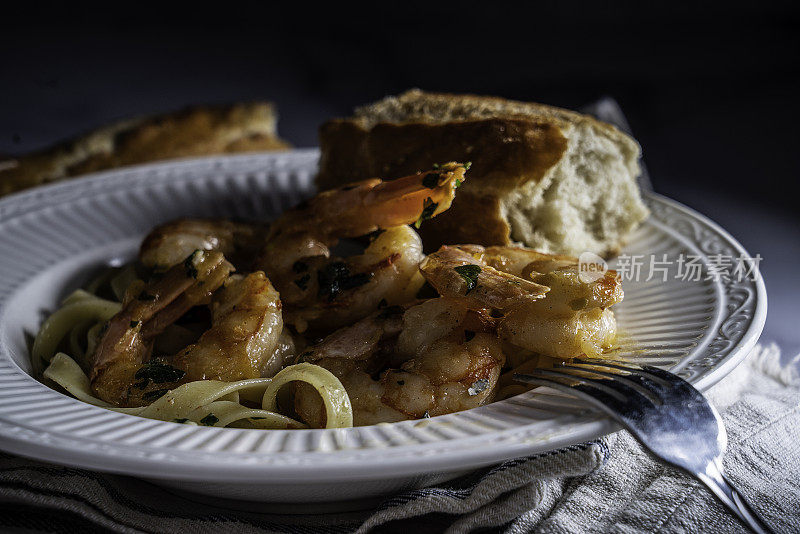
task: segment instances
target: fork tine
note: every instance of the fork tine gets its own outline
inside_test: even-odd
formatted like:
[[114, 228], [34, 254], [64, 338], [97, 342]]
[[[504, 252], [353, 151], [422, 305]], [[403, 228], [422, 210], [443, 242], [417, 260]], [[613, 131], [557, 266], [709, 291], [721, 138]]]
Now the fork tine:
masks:
[[651, 374], [659, 379], [671, 384], [678, 382], [689, 383], [684, 380], [676, 375], [668, 371], [661, 369], [657, 367], [647, 365], [642, 367], [642, 371], [644, 371]]
[[[600, 360], [594, 361], [587, 359], [575, 359], [572, 363], [578, 365], [599, 366], [629, 372], [633, 376], [627, 376], [626, 379], [633, 380], [634, 376], [650, 380], [653, 384], [641, 384], [664, 398], [667, 393], [671, 396], [682, 394], [687, 395], [693, 398], [701, 395], [692, 385], [676, 375], [672, 373], [654, 366], [645, 365], [638, 367], [628, 366], [618, 363], [613, 363], [606, 360]], [[640, 378], [635, 379], [641, 382]]]
[[585, 368], [582, 363], [577, 365], [561, 364], [558, 369], [572, 369], [595, 374], [606, 377], [627, 385], [649, 399], [654, 405], [660, 405], [664, 403], [663, 395], [666, 389], [660, 382], [656, 382], [652, 380], [646, 375], [638, 373], [629, 373], [625, 375], [615, 372], [604, 371], [593, 368], [594, 366], [606, 367], [602, 364], [593, 364], [591, 368], [587, 365]]
[[649, 399], [627, 385], [613, 382], [603, 383], [599, 380], [577, 376], [571, 372], [564, 372], [547, 369], [533, 369], [528, 375], [528, 377], [549, 379], [563, 387], [554, 389], [571, 392], [573, 395], [581, 393], [579, 396], [597, 406], [618, 419], [622, 413], [626, 413], [654, 405]]
[[[628, 372], [635, 375], [644, 376], [665, 388], [669, 388], [674, 380], [673, 375], [655, 367], [649, 366], [631, 366], [605, 360], [590, 360], [577, 358], [572, 361], [572, 365], [580, 365], [599, 366]], [[653, 368], [659, 371], [657, 374], [652, 372]]]
[[634, 371], [641, 370], [641, 366], [635, 364], [629, 365], [625, 365], [618, 361], [613, 360], [595, 359], [573, 358], [570, 362], [577, 365], [588, 365], [601, 366], [629, 372]]
[[[594, 389], [590, 392], [561, 381], [555, 377], [549, 377], [535, 376], [532, 374], [515, 374], [513, 379], [523, 382], [535, 385], [544, 386], [567, 393], [582, 400], [604, 412], [615, 420], [624, 425], [626, 424], [621, 415], [621, 411], [623, 404], [615, 397], [610, 395], [599, 389]], [[536, 369], [533, 371], [540, 371]]]
[[[616, 396], [620, 401], [631, 402], [641, 405], [661, 405], [663, 401], [654, 393], [643, 394], [641, 388], [633, 386], [619, 375], [598, 372], [593, 369], [583, 368], [574, 369], [562, 364], [557, 370], [542, 369], [545, 374], [561, 372], [578, 380], [585, 386], [603, 390]], [[608, 381], [604, 378], [610, 378]]]

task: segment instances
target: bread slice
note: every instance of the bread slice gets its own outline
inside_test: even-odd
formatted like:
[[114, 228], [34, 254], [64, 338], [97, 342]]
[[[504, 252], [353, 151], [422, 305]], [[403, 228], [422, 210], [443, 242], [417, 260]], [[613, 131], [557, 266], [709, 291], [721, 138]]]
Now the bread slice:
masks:
[[69, 177], [116, 167], [165, 159], [215, 154], [284, 149], [289, 148], [289, 144], [276, 136], [277, 113], [271, 103], [257, 102], [224, 106], [196, 107], [169, 114], [135, 119], [112, 124], [60, 145], [31, 154], [0, 162], [0, 195]]
[[320, 190], [375, 176], [391, 179], [430, 168], [433, 164], [454, 161], [473, 163], [451, 209], [423, 225], [423, 239], [428, 249], [447, 243], [472, 243], [491, 246], [520, 243], [544, 252], [577, 255], [587, 250], [606, 256], [617, 253], [626, 235], [648, 216], [637, 185], [639, 146], [630, 136], [589, 116], [541, 104], [517, 102], [494, 97], [429, 93], [415, 89], [357, 109], [351, 118], [327, 121], [320, 129], [321, 158], [317, 184]]

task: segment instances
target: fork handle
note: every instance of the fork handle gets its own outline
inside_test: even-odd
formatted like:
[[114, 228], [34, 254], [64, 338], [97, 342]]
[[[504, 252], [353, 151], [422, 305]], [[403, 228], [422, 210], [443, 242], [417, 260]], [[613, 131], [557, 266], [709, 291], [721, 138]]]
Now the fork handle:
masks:
[[748, 527], [757, 534], [773, 534], [774, 532], [750, 505], [723, 473], [717, 462], [712, 462], [709, 466], [706, 473], [701, 473], [697, 477], [703, 484], [707, 486], [718, 499], [723, 504]]

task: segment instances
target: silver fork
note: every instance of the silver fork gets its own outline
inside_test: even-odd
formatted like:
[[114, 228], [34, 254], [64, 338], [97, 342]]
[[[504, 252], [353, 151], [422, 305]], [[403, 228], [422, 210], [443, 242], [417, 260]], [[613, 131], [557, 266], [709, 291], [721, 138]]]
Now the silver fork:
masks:
[[514, 374], [515, 380], [530, 384], [545, 386], [571, 394], [590, 403], [611, 417], [624, 427], [648, 450], [656, 457], [692, 475], [710, 489], [712, 493], [748, 527], [759, 534], [773, 532], [751, 507], [723, 473], [722, 457], [727, 445], [727, 433], [718, 413], [692, 385], [672, 373], [650, 366], [634, 367], [604, 360], [573, 360], [554, 369], [537, 369], [527, 374]]

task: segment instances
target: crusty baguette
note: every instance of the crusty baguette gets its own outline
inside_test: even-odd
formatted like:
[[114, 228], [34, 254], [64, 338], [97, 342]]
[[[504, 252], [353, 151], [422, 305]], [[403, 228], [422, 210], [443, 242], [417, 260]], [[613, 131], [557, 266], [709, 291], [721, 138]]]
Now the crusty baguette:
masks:
[[618, 251], [626, 235], [648, 215], [636, 183], [640, 151], [637, 142], [614, 127], [578, 113], [539, 104], [516, 102], [493, 97], [428, 93], [416, 89], [357, 109], [353, 118], [328, 120], [320, 129], [321, 158], [317, 184], [320, 190], [371, 177], [396, 178], [448, 161], [473, 162], [450, 210], [423, 224], [422, 233], [427, 249], [447, 243], [475, 243], [485, 245], [505, 245], [517, 242], [547, 252], [577, 255], [587, 250], [606, 256]]
[[227, 153], [286, 149], [290, 145], [276, 136], [277, 117], [272, 103], [258, 102], [225, 106], [196, 107], [169, 114], [134, 119], [113, 124], [52, 148], [0, 162], [0, 196], [23, 189], [73, 176], [105, 169], [165, 159]]

